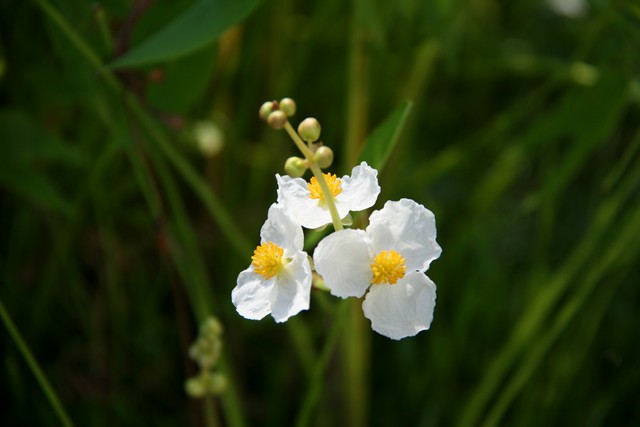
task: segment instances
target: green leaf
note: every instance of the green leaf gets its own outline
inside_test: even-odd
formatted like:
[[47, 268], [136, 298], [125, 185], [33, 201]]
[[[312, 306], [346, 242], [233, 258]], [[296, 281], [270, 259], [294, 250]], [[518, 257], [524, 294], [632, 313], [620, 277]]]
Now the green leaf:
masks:
[[258, 4], [261, 0], [199, 0], [183, 13], [149, 38], [110, 64], [112, 68], [121, 68], [139, 66], [160, 61], [178, 58], [203, 48], [212, 43], [228, 28], [244, 19]]
[[216, 61], [217, 49], [205, 49], [171, 63], [163, 70], [164, 76], [162, 81], [149, 84], [147, 88], [147, 100], [154, 107], [167, 112], [185, 114], [196, 101], [201, 98], [211, 78]]
[[366, 161], [369, 165], [378, 170], [382, 170], [398, 140], [413, 105], [412, 101], [407, 100], [393, 111], [385, 120], [373, 130], [366, 140], [361, 153], [359, 162]]

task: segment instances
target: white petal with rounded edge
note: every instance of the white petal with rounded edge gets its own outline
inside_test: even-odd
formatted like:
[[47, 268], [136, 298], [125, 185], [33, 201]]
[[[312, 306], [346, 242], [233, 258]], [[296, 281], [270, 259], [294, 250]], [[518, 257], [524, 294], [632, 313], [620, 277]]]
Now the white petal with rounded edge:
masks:
[[276, 278], [270, 298], [272, 315], [276, 322], [284, 322], [290, 317], [297, 314], [301, 311], [309, 309], [312, 278], [312, 274], [309, 261], [305, 252], [298, 252], [286, 266], [284, 271]]
[[268, 212], [268, 217], [261, 230], [260, 235], [263, 242], [273, 242], [284, 250], [286, 256], [292, 256], [297, 252], [301, 251], [303, 247], [303, 231], [299, 224], [287, 214], [282, 206], [276, 204], [272, 204]]
[[325, 284], [330, 290], [333, 295], [344, 298], [352, 296], [361, 297], [369, 286], [373, 275], [370, 267], [371, 259], [368, 240], [364, 231], [349, 229], [335, 232], [324, 238], [318, 245], [314, 253], [314, 262], [316, 271], [323, 277]]
[[373, 252], [377, 254], [384, 250], [395, 250], [405, 258], [407, 270], [413, 270], [426, 271], [433, 260], [439, 257], [442, 251], [436, 240], [436, 227], [433, 213], [421, 205], [410, 199], [402, 199], [398, 201], [387, 201], [381, 210], [373, 212], [370, 217], [370, 223], [366, 230], [367, 234], [372, 242]]
[[429, 329], [432, 320], [436, 297], [436, 286], [425, 274], [417, 271], [412, 271], [394, 285], [383, 284], [377, 285], [372, 285], [363, 303], [363, 309], [365, 316], [372, 321], [372, 329], [380, 334], [395, 340], [415, 335], [421, 331]]
[[283, 206], [285, 210], [297, 223], [306, 228], [315, 229], [332, 222], [329, 210], [325, 207], [320, 207], [318, 199], [310, 199], [310, 193], [308, 189], [308, 183], [304, 180], [300, 178], [292, 178], [288, 176], [284, 176], [276, 175], [278, 185], [277, 196], [277, 203]]
[[366, 162], [362, 162], [361, 164], [353, 168], [351, 176], [345, 176], [341, 178], [342, 192], [336, 198], [338, 204], [344, 204], [347, 211], [360, 211], [368, 208], [374, 205], [381, 190], [377, 178], [378, 171], [370, 167]]
[[274, 283], [274, 279], [266, 281], [259, 275], [254, 272], [253, 266], [251, 266], [239, 274], [236, 287], [232, 291], [232, 301], [238, 313], [245, 318], [253, 320], [259, 320], [263, 318], [271, 312], [271, 306], [270, 297]]

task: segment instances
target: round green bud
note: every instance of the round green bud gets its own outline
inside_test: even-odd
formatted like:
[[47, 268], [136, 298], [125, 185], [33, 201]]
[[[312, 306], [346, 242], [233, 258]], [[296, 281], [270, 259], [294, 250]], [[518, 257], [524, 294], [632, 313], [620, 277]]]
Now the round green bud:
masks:
[[201, 376], [197, 376], [188, 379], [185, 383], [185, 390], [187, 394], [191, 397], [196, 398], [201, 398], [207, 393], [208, 389], [208, 384], [203, 382]]
[[314, 153], [314, 160], [320, 168], [325, 168], [330, 167], [333, 161], [334, 155], [333, 150], [328, 147], [324, 146], [320, 146]]
[[213, 373], [210, 377], [208, 382], [208, 386], [209, 392], [215, 395], [218, 395], [225, 391], [228, 383], [226, 378], [223, 374], [219, 373]]
[[285, 113], [281, 110], [277, 110], [270, 113], [267, 119], [268, 124], [274, 129], [282, 129], [287, 121], [287, 117]]
[[314, 118], [307, 118], [301, 122], [298, 127], [298, 132], [301, 138], [307, 142], [313, 142], [317, 140], [320, 136], [321, 128], [320, 123]]
[[259, 110], [259, 116], [261, 119], [266, 121], [271, 112], [274, 110], [274, 102], [268, 101], [270, 102], [267, 102], [263, 103]]
[[200, 334], [207, 336], [214, 336], [219, 337], [222, 333], [223, 329], [222, 325], [218, 319], [214, 317], [210, 317], [205, 320], [201, 326]]
[[280, 100], [279, 107], [288, 117], [290, 117], [294, 115], [296, 111], [296, 104], [294, 100], [290, 98], [282, 98], [284, 99]]
[[306, 171], [307, 167], [307, 162], [299, 157], [289, 157], [286, 161], [284, 167], [285, 172], [290, 176], [295, 178], [303, 176]]

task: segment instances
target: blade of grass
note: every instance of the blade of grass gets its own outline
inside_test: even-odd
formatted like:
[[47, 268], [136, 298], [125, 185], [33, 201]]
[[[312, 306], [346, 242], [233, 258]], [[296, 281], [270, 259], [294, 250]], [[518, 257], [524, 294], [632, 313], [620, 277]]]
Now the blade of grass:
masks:
[[9, 333], [36, 379], [39, 385], [55, 412], [61, 424], [66, 427], [73, 427], [74, 425], [57, 395], [55, 391], [48, 381], [39, 364], [35, 358], [13, 322], [1, 299], [0, 300], [0, 316]]
[[477, 389], [464, 409], [459, 424], [464, 427], [469, 427], [477, 425], [483, 411], [517, 359], [524, 349], [527, 343], [537, 332], [553, 306], [563, 294], [567, 287], [580, 272], [591, 256], [600, 249], [600, 241], [615, 221], [617, 215], [637, 186], [640, 176], [640, 164], [614, 193], [601, 204], [583, 238], [573, 251], [559, 271], [549, 280], [546, 286], [536, 297], [528, 307], [514, 327], [512, 335], [505, 345], [493, 360]]

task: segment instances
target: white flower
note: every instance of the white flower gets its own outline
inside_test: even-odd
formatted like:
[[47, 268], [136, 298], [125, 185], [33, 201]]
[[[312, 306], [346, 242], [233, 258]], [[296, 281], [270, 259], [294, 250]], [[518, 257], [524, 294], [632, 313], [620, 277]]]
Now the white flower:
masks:
[[[288, 214], [294, 218], [299, 224], [306, 228], [315, 229], [332, 222], [331, 216], [316, 178], [312, 177], [309, 183], [301, 178], [292, 178], [288, 176], [276, 175], [278, 186], [278, 197], [277, 202], [283, 206]], [[359, 211], [372, 207], [381, 191], [377, 180], [377, 171], [369, 166], [365, 161], [353, 168], [352, 175], [339, 178], [330, 174], [323, 174], [334, 197], [340, 218], [346, 217], [350, 211]]]
[[303, 250], [303, 235], [302, 228], [290, 218], [280, 206], [275, 204], [270, 207], [267, 219], [260, 232], [261, 244], [255, 249], [251, 265], [238, 276], [237, 285], [232, 292], [232, 301], [240, 315], [248, 319], [258, 320], [271, 313], [276, 322], [284, 322], [290, 317], [309, 307], [312, 278], [311, 268], [307, 255]]
[[436, 242], [435, 218], [432, 212], [413, 200], [403, 199], [399, 201], [388, 201], [382, 209], [371, 214], [369, 226], [364, 230], [341, 230], [326, 237], [318, 245], [314, 254], [315, 267], [332, 294], [344, 298], [352, 296], [361, 297], [369, 290], [363, 304], [364, 315], [372, 321], [372, 329], [381, 334], [396, 340], [414, 335], [423, 330], [429, 329], [435, 305], [436, 286], [424, 273], [432, 261], [440, 256], [442, 250]]

